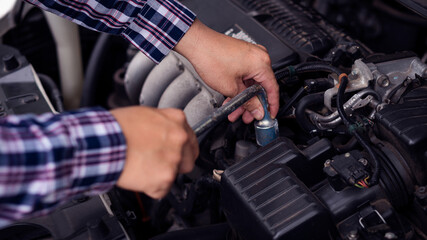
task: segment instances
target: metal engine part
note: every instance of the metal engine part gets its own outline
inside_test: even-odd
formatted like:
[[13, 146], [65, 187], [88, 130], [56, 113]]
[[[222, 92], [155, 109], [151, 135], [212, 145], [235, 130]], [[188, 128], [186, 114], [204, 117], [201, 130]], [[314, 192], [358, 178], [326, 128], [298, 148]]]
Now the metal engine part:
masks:
[[[427, 65], [418, 58], [416, 57], [405, 57], [404, 53], [402, 57], [400, 54], [395, 56], [388, 56], [384, 58], [379, 57], [373, 61], [368, 61], [356, 60], [352, 68], [351, 74], [349, 76], [349, 83], [346, 92], [353, 92], [368, 87], [370, 81], [375, 81], [375, 86], [374, 90], [382, 97], [381, 101], [392, 102], [396, 102], [400, 97], [407, 85], [414, 79], [427, 77]], [[332, 98], [337, 94], [339, 88], [335, 87], [325, 91], [324, 103], [327, 108], [332, 111], [333, 109], [331, 105]], [[403, 91], [396, 95], [396, 92], [400, 87]], [[338, 84], [337, 78], [334, 83]]]
[[175, 52], [171, 52], [160, 64], [156, 65], [147, 57], [141, 53], [136, 54], [130, 63], [126, 71], [125, 78], [125, 88], [130, 99], [131, 103], [160, 108], [176, 108], [183, 109], [188, 121], [189, 125], [193, 126], [210, 114], [222, 104], [224, 97], [219, 93], [213, 90], [203, 82], [197, 74], [192, 66], [186, 59]]
[[376, 82], [375, 91], [379, 93], [382, 97], [382, 101], [386, 101], [396, 103], [397, 101], [403, 93], [403, 92], [410, 83], [418, 78], [427, 78], [427, 65], [420, 60], [419, 58], [415, 57], [411, 57], [407, 58], [393, 60], [384, 62], [372, 63], [368, 63], [368, 66]]
[[[374, 98], [373, 96], [377, 95], [375, 92], [369, 89], [365, 89], [353, 95], [343, 106], [346, 113], [349, 114], [353, 113], [355, 110], [366, 106], [373, 102]], [[338, 111], [334, 111], [331, 115], [325, 116], [319, 114], [308, 110], [311, 121], [321, 129], [327, 129], [334, 128], [343, 122], [339, 115]]]

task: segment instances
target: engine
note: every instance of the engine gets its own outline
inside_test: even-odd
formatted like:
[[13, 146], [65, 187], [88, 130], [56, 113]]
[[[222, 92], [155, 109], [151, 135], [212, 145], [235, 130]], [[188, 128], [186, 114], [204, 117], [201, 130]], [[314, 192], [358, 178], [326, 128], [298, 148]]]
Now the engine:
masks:
[[[78, 199], [70, 206], [59, 210], [51, 216], [29, 221], [30, 226], [40, 225], [55, 238], [77, 239], [83, 236], [90, 236], [94, 239], [149, 239], [349, 239], [427, 239], [427, 54], [426, 37], [427, 19], [414, 14], [403, 5], [423, 15], [427, 7], [422, 1], [361, 1], [357, 3], [348, 1], [235, 0], [181, 0], [184, 4], [194, 11], [200, 20], [215, 30], [242, 40], [263, 45], [268, 49], [276, 77], [280, 87], [281, 106], [277, 118], [279, 129], [278, 137], [264, 147], [257, 144], [255, 127], [239, 121], [232, 123], [223, 121], [199, 137], [200, 153], [193, 173], [178, 176], [168, 196], [158, 202], [143, 195], [116, 188], [97, 199]], [[160, 108], [179, 108], [184, 110], [189, 123], [193, 127], [218, 109], [225, 98], [207, 86], [186, 59], [173, 51], [157, 66], [136, 49], [113, 36], [101, 34], [90, 48], [95, 48], [88, 59], [81, 106], [101, 105], [111, 108], [133, 105], [142, 105]], [[22, 30], [12, 30], [3, 37], [3, 42], [21, 50], [26, 48], [12, 41]], [[68, 231], [58, 231], [50, 219], [58, 219], [65, 215], [68, 220], [58, 220], [57, 225], [68, 225]], [[36, 71], [45, 67], [33, 57]], [[16, 229], [2, 230], [10, 236], [16, 236]], [[105, 87], [100, 79], [112, 79]], [[84, 217], [73, 217], [79, 212], [85, 212]], [[30, 234], [35, 229], [25, 228]], [[392, 22], [396, 29], [389, 29]], [[400, 39], [394, 38], [401, 31]]]

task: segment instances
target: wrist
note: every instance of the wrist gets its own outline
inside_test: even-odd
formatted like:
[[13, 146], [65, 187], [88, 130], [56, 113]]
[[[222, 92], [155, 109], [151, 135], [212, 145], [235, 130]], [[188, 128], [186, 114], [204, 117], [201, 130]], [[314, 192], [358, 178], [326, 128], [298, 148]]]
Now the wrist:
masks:
[[211, 44], [210, 40], [215, 38], [217, 35], [221, 35], [208, 27], [201, 22], [197, 19], [195, 19], [192, 25], [186, 33], [181, 39], [175, 47], [174, 50], [182, 55], [190, 61], [193, 65], [197, 61], [198, 57], [207, 54], [204, 52], [210, 52], [209, 48], [211, 48]]

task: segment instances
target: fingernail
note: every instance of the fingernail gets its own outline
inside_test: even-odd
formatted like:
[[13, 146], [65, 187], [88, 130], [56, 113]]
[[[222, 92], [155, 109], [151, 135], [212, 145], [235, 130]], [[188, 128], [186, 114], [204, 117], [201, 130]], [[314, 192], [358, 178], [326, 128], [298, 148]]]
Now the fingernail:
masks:
[[252, 117], [253, 115], [255, 119], [260, 120], [264, 117], [263, 116], [262, 112], [257, 109], [256, 109], [251, 112]]

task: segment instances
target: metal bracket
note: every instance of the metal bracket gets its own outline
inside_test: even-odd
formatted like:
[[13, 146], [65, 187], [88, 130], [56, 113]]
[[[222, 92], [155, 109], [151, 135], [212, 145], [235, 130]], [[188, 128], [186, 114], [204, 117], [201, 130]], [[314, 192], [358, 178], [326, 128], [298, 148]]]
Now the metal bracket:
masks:
[[[376, 213], [378, 217], [383, 223], [383, 224], [387, 224], [385, 220], [382, 216], [377, 210], [373, 210], [373, 213]], [[362, 227], [362, 228], [366, 229], [365, 225], [363, 223], [363, 219], [366, 217], [360, 217], [359, 219], [359, 223]]]

